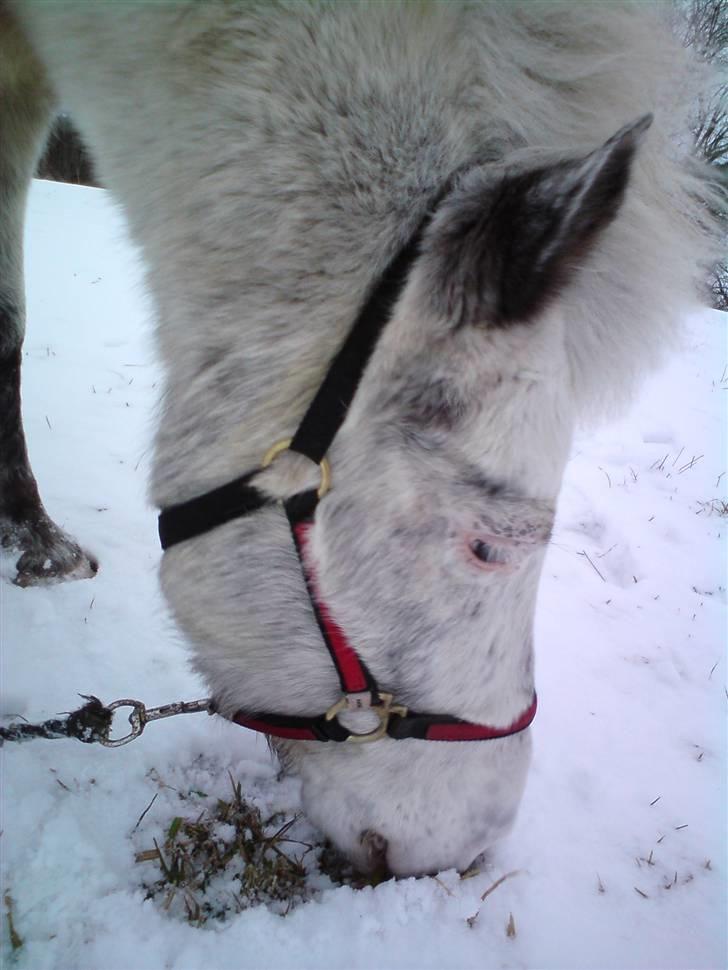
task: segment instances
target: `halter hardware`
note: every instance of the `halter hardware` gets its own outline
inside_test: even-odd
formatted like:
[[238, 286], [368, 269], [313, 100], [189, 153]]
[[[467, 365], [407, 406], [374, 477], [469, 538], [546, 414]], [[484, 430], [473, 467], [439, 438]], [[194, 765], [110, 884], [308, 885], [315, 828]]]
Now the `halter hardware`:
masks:
[[376, 714], [379, 719], [379, 725], [368, 733], [351, 733], [347, 739], [352, 742], [365, 743], [380, 740], [388, 733], [390, 716], [406, 717], [409, 709], [403, 705], [393, 704], [393, 694], [380, 691], [378, 695], [379, 704], [371, 704], [372, 696], [370, 692], [366, 691], [353, 694], [345, 694], [330, 708], [325, 712], [325, 720], [330, 721], [337, 717], [344, 710], [354, 711], [367, 709]]
[[[293, 438], [287, 438], [279, 441], [271, 446], [264, 455], [260, 465], [261, 469], [268, 468], [279, 455], [290, 449], [293, 442]], [[318, 463], [321, 477], [319, 486], [316, 493], [319, 500], [324, 497], [330, 489], [331, 485], [331, 471], [330, 464], [327, 458], [323, 457]]]

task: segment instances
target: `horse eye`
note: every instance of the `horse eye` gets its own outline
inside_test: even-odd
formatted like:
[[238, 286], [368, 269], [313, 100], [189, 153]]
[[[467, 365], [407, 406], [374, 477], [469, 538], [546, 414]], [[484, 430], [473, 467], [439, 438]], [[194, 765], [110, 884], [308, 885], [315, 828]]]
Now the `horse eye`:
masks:
[[503, 553], [498, 549], [480, 540], [474, 540], [471, 544], [471, 549], [475, 556], [482, 561], [488, 563], [505, 563], [506, 559]]

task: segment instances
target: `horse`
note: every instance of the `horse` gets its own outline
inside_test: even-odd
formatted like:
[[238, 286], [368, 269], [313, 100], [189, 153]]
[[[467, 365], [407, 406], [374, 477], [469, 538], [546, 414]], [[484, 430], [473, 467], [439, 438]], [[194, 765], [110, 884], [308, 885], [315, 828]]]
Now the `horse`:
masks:
[[93, 577], [98, 559], [48, 518], [28, 461], [20, 415], [20, 365], [24, 318], [21, 238], [26, 191], [49, 125], [59, 107], [71, 112], [143, 255], [165, 379], [149, 496], [160, 512], [162, 588], [220, 715], [270, 735], [284, 766], [300, 775], [305, 813], [358, 868], [409, 876], [468, 866], [511, 828], [526, 781], [536, 703], [532, 633], [538, 584], [574, 428], [617, 407], [671, 344], [710, 251], [707, 180], [689, 155], [689, 115], [698, 73], [666, 24], [666, 8], [637, 3], [309, 2], [38, 3], [4, 0], [0, 4], [0, 438], [0, 513], [3, 541], [18, 548], [18, 585]]

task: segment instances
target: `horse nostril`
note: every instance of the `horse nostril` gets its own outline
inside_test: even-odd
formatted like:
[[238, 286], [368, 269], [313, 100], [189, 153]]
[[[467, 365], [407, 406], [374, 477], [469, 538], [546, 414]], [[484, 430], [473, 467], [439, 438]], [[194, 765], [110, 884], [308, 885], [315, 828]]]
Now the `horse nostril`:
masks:
[[372, 870], [387, 870], [386, 854], [388, 846], [388, 840], [376, 831], [369, 829], [363, 831], [360, 836], [360, 842], [365, 852], [366, 860], [368, 867]]

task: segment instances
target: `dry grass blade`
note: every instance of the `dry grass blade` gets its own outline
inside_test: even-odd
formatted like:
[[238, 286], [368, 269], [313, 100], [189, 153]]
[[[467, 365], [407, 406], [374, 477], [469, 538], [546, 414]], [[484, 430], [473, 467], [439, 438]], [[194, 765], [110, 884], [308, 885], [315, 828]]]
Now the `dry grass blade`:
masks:
[[13, 916], [13, 900], [9, 893], [4, 894], [4, 901], [6, 908], [6, 913], [8, 928], [8, 933], [12, 949], [17, 950], [23, 946], [23, 940], [17, 932], [14, 925]]
[[697, 456], [693, 456], [690, 461], [686, 463], [678, 469], [678, 474], [681, 474], [685, 471], [693, 468], [696, 463], [701, 460], [705, 456], [702, 454]]
[[506, 936], [512, 939], [516, 937], [516, 928], [514, 918], [512, 913], [510, 913], [508, 922], [506, 928]]
[[138, 863], [149, 861], [154, 861], [159, 859], [159, 853], [157, 849], [151, 849], [138, 852], [135, 855], [135, 862]]
[[434, 880], [446, 893], [450, 897], [454, 896], [454, 894], [449, 887], [444, 884], [437, 876], [433, 876]]
[[698, 501], [699, 511], [695, 514], [700, 514], [704, 512], [717, 515], [720, 517], [724, 517], [728, 516], [728, 501], [720, 499], [715, 499], [707, 501]]
[[586, 558], [594, 570], [603, 582], [606, 582], [606, 579], [594, 563], [586, 551], [587, 550], [583, 550], [577, 554]]
[[158, 797], [159, 793], [155, 793], [153, 797], [150, 802], [141, 814], [136, 824], [132, 830], [132, 833], [136, 831], [144, 818], [151, 808]]
[[481, 901], [483, 901], [504, 882], [509, 879], [522, 873], [522, 870], [515, 870], [505, 874], [497, 880], [481, 895]]

